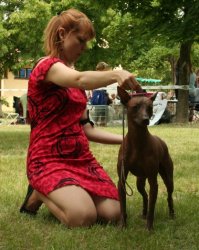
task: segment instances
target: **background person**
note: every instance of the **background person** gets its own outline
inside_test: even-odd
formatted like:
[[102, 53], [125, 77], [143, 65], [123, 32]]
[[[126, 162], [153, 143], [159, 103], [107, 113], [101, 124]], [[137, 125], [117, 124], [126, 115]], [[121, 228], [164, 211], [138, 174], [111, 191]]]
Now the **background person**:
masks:
[[120, 213], [120, 207], [118, 199], [118, 192], [116, 187], [110, 178], [90, 151], [89, 146], [88, 139], [95, 142], [111, 144], [120, 144], [122, 141], [122, 136], [103, 131], [97, 130], [89, 119], [86, 107], [87, 101], [85, 90], [90, 90], [106, 86], [116, 82], [122, 87], [126, 89], [132, 88], [140, 90], [139, 85], [132, 74], [124, 70], [110, 71], [88, 71], [80, 72], [74, 69], [74, 64], [86, 48], [87, 42], [95, 37], [95, 33], [92, 23], [85, 14], [74, 9], [69, 9], [52, 18], [48, 24], [45, 31], [44, 41], [46, 56], [39, 61], [33, 69], [29, 79], [28, 88], [28, 107], [31, 125], [30, 141], [27, 158], [27, 175], [29, 183], [27, 195], [19, 211], [34, 214], [35, 214], [43, 202], [52, 214], [61, 222], [70, 228], [80, 226], [88, 226], [92, 225], [99, 219], [113, 222], [118, 220]]
[[111, 70], [111, 67], [105, 62], [99, 62], [96, 66], [96, 70], [99, 71], [104, 71]]
[[[94, 109], [92, 118], [94, 119], [96, 125], [102, 126], [106, 126], [106, 125], [108, 121], [108, 114], [109, 112], [108, 105], [110, 105], [110, 99], [106, 89], [100, 88], [102, 89], [95, 90], [93, 91], [91, 101], [91, 105], [92, 103], [94, 105]], [[96, 70], [99, 71], [106, 71], [111, 70], [110, 66], [107, 63], [103, 62], [99, 62], [96, 67]], [[96, 101], [93, 99], [97, 98], [97, 100]], [[98, 95], [96, 96], [95, 94], [96, 94]], [[95, 93], [93, 92], [97, 92]]]
[[199, 88], [199, 68], [196, 72], [196, 88]]
[[20, 100], [23, 110], [23, 117], [25, 120], [26, 122], [27, 114], [27, 93], [23, 94], [20, 98]]
[[189, 96], [191, 101], [195, 102], [199, 102], [199, 88], [196, 88], [197, 81], [197, 77], [196, 74], [192, 68], [191, 64], [190, 66], [190, 70], [189, 85]]
[[190, 66], [190, 70], [189, 85], [189, 100], [191, 103], [189, 105], [190, 110], [189, 115], [189, 120], [190, 122], [193, 121], [195, 109], [197, 104], [195, 103], [198, 102], [199, 102], [199, 88], [197, 88], [197, 75], [192, 68], [191, 64]]

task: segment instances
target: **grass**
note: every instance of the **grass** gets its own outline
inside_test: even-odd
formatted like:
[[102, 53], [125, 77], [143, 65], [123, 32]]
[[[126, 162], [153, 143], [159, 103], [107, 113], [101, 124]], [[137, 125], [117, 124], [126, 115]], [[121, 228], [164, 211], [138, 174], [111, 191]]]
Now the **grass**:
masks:
[[[199, 165], [199, 124], [182, 126], [178, 125], [162, 125], [150, 127], [151, 132], [159, 136], [167, 142], [175, 166], [174, 179], [175, 183], [174, 202], [176, 213], [176, 219], [171, 221], [168, 217], [168, 213], [166, 199], [166, 191], [161, 179], [159, 179], [159, 191], [155, 214], [155, 229], [151, 234], [145, 230], [145, 221], [139, 218], [139, 214], [141, 211], [141, 198], [135, 187], [135, 177], [131, 175], [128, 178], [128, 182], [133, 189], [133, 197], [127, 197], [128, 227], [124, 230], [112, 225], [95, 225], [91, 228], [79, 228], [70, 230], [61, 225], [52, 217], [43, 205], [37, 216], [32, 218], [27, 215], [22, 215], [18, 211], [25, 194], [27, 185], [26, 172], [26, 158], [29, 136], [29, 127], [24, 125], [10, 126], [4, 127], [0, 125], [0, 238], [0, 249], [11, 250], [33, 250], [37, 249], [46, 250], [74, 250], [78, 249], [83, 250], [107, 249], [114, 250], [133, 250], [131, 249], [140, 250], [199, 250], [199, 232], [198, 222], [199, 212], [198, 208], [199, 190], [199, 173], [198, 169]], [[117, 184], [116, 164], [117, 160], [118, 146], [103, 145], [91, 143], [91, 147], [94, 154], [111, 176]], [[122, 128], [106, 128], [106, 130], [122, 134]]]

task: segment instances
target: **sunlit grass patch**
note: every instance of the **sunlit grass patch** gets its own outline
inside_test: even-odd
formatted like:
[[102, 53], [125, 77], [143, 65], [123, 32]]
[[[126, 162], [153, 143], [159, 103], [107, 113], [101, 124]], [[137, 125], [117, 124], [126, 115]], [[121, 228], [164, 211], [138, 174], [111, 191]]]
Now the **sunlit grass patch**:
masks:
[[[134, 176], [130, 174], [127, 180], [133, 191], [133, 195], [127, 198], [127, 202], [128, 224], [126, 229], [121, 229], [112, 225], [95, 225], [90, 228], [79, 228], [71, 230], [60, 224], [51, 216], [45, 206], [42, 206], [37, 216], [33, 217], [25, 215], [19, 213], [19, 208], [25, 195], [27, 186], [26, 167], [26, 157], [29, 138], [29, 126], [0, 126], [0, 249], [13, 250], [30, 249], [63, 250], [68, 249], [93, 250], [98, 249], [123, 250], [179, 250], [197, 250], [199, 245], [199, 237], [198, 222], [199, 212], [198, 208], [199, 192], [199, 124], [185, 126], [179, 125], [162, 125], [150, 127], [151, 133], [159, 136], [166, 141], [172, 158], [174, 163], [174, 182], [175, 188], [173, 196], [176, 215], [176, 220], [170, 220], [168, 215], [167, 200], [167, 192], [162, 180], [158, 176], [159, 190], [155, 213], [154, 232], [150, 233], [145, 229], [145, 221], [140, 218], [142, 207], [142, 199], [136, 188]], [[116, 185], [118, 180], [117, 173], [117, 157], [119, 146], [115, 145], [106, 145], [90, 143], [91, 148], [93, 153], [110, 175]], [[108, 127], [103, 129], [117, 133], [122, 134], [122, 127], [112, 128]]]

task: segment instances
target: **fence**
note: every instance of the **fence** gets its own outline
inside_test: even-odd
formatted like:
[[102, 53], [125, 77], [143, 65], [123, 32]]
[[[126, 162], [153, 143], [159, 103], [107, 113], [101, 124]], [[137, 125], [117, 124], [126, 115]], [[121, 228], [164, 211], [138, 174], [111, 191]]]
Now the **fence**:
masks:
[[[121, 104], [113, 105], [90, 105], [88, 104], [87, 106], [90, 111], [91, 118], [93, 119], [96, 124], [96, 125], [107, 126], [112, 125], [110, 126], [121, 125], [122, 123], [123, 111], [123, 107]], [[150, 91], [150, 90], [155, 91], [176, 90], [184, 90], [188, 91], [190, 86], [186, 85], [154, 85], [152, 86], [142, 86], [143, 89]], [[173, 115], [175, 115], [176, 109], [177, 99], [172, 99], [174, 100], [167, 100], [168, 103], [167, 106]], [[193, 104], [191, 101], [190, 106], [190, 112], [194, 112], [197, 111], [196, 108], [199, 104], [198, 102]], [[0, 89], [0, 91], [11, 91], [15, 92], [20, 91], [27, 92], [27, 89]], [[109, 90], [111, 89], [109, 86]]]
[[112, 126], [121, 125], [122, 123], [123, 110], [123, 106], [121, 104], [109, 105], [92, 105], [88, 104], [87, 107], [89, 110], [90, 115], [91, 119], [95, 122], [96, 125], [101, 126]]

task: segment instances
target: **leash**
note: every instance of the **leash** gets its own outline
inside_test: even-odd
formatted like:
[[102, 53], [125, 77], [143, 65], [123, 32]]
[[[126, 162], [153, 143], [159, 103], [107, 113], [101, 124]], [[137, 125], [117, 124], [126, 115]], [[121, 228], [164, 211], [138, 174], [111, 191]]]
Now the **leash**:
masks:
[[[123, 138], [122, 149], [122, 162], [120, 176], [121, 181], [122, 179], [121, 185], [122, 183], [122, 187], [125, 192], [127, 196], [132, 196], [133, 194], [133, 190], [125, 178], [124, 169], [125, 169], [124, 166], [124, 152], [125, 152], [124, 148], [124, 144], [125, 130], [125, 122], [124, 124], [125, 116], [124, 107], [123, 105], [122, 120], [122, 129], [123, 127], [122, 131], [123, 129], [122, 134]], [[129, 189], [130, 191], [129, 193], [126, 189], [126, 185]], [[124, 182], [124, 186], [123, 184]]]

